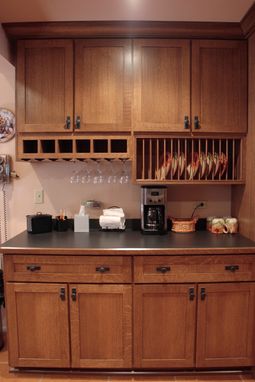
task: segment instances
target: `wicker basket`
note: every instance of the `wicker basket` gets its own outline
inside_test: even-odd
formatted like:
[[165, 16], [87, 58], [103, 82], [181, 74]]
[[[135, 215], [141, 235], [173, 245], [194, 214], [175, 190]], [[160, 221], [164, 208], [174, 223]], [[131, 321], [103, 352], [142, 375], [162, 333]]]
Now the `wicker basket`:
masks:
[[184, 219], [186, 218], [172, 218], [172, 231], [177, 232], [194, 232], [195, 230], [195, 225], [197, 221], [197, 218], [189, 219], [191, 218]]

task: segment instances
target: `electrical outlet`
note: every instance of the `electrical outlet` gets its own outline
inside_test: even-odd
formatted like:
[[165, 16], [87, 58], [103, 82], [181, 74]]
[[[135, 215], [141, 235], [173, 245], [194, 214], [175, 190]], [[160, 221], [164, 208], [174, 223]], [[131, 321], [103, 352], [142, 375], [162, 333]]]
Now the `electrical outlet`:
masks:
[[44, 194], [43, 190], [35, 190], [34, 193], [34, 203], [37, 204], [43, 204], [44, 202]]
[[194, 208], [197, 207], [197, 209], [206, 209], [207, 207], [207, 202], [205, 201], [195, 201], [194, 204]]

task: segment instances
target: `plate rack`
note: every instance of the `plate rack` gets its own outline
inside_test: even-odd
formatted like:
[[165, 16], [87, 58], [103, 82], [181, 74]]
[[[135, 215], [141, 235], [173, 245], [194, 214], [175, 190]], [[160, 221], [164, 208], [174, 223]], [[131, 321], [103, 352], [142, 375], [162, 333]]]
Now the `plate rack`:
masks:
[[242, 138], [231, 137], [223, 138], [197, 138], [191, 137], [181, 138], [165, 136], [163, 137], [143, 137], [135, 136], [135, 158], [134, 169], [135, 179], [137, 183], [166, 183], [177, 184], [181, 183], [194, 184], [208, 183], [217, 184], [240, 184], [244, 183], [243, 173], [244, 173], [242, 157], [244, 142]]

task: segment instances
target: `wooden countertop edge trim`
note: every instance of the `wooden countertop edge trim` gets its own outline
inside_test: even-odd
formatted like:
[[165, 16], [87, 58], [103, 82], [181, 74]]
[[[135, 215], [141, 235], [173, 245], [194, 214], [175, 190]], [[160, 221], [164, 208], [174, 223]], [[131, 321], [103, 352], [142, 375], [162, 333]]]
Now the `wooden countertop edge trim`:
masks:
[[176, 248], [167, 248], [162, 249], [158, 248], [146, 248], [142, 249], [134, 248], [109, 248], [105, 249], [85, 248], [87, 249], [79, 248], [34, 248], [17, 248], [13, 247], [7, 248], [2, 247], [1, 251], [4, 255], [13, 254], [37, 254], [46, 255], [50, 254], [55, 255], [119, 255], [161, 255], [192, 255], [196, 254], [199, 255], [228, 254], [255, 254], [255, 247], [221, 248]]

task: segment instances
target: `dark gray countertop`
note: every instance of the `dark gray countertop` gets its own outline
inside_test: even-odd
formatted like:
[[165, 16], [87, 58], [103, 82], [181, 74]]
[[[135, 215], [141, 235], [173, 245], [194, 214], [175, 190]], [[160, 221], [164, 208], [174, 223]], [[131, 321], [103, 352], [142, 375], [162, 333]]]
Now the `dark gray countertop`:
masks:
[[206, 231], [200, 231], [192, 233], [179, 233], [169, 232], [165, 235], [144, 235], [139, 231], [126, 230], [125, 232], [105, 232], [94, 230], [88, 233], [77, 233], [70, 230], [64, 232], [56, 232], [37, 234], [30, 234], [25, 231], [6, 242], [2, 244], [1, 251], [5, 254], [9, 253], [22, 254], [67, 254], [71, 255], [84, 254], [123, 254], [127, 255], [138, 254], [221, 254], [230, 254], [255, 253], [255, 243], [239, 234], [232, 235], [228, 234], [220, 234], [216, 235]]

